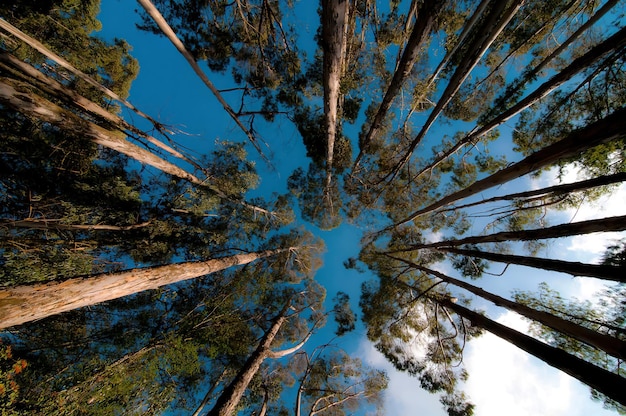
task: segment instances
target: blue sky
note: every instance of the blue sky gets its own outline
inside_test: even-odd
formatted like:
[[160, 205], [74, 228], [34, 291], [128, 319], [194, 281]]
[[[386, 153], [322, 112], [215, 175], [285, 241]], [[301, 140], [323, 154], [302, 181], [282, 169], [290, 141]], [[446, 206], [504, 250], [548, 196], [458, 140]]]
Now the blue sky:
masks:
[[[104, 0], [100, 17], [104, 28], [99, 34], [106, 38], [118, 37], [126, 39], [133, 47], [132, 55], [140, 61], [140, 72], [132, 87], [129, 101], [161, 122], [182, 130], [173, 138], [180, 144], [191, 148], [200, 153], [209, 151], [217, 139], [243, 141], [244, 137], [210, 92], [195, 75], [184, 59], [165, 38], [139, 31], [135, 28], [137, 3], [125, 0]], [[476, 416], [536, 414], [579, 416], [611, 414], [602, 409], [601, 405], [590, 400], [587, 388], [579, 383], [492, 336], [485, 336], [470, 344], [464, 359], [471, 376], [465, 390], [478, 405]], [[342, 345], [349, 353], [361, 355], [366, 361], [389, 371], [391, 381], [384, 412], [389, 415], [423, 414], [436, 416], [445, 414], [436, 397], [421, 390], [416, 380], [394, 371], [366, 340], [364, 328], [360, 325], [355, 333], [346, 338]], [[329, 302], [340, 289], [350, 294], [356, 306], [361, 283], [373, 276], [343, 268], [343, 261], [358, 254], [361, 231], [348, 223], [330, 232], [321, 232], [311, 225], [307, 226], [325, 241], [327, 247], [323, 266], [316, 277], [327, 289]], [[289, 121], [284, 120], [260, 130], [261, 136], [269, 143], [276, 171], [269, 171], [262, 161], [257, 164], [262, 181], [258, 193], [263, 194], [274, 191], [286, 192], [286, 179], [297, 166], [307, 167], [309, 163], [299, 136]], [[513, 288], [534, 290], [539, 282], [546, 280], [565, 293], [580, 297], [589, 296], [599, 287], [595, 279], [575, 279], [564, 275], [556, 276], [518, 267], [510, 267], [505, 277], [485, 277], [476, 284], [506, 297]], [[584, 261], [595, 261], [607, 241], [591, 243], [587, 240], [564, 240], [550, 246], [548, 250], [567, 253], [569, 258]], [[318, 22], [316, 11], [317, 1], [296, 1], [299, 36], [311, 46]], [[519, 318], [489, 305], [475, 304], [489, 311], [490, 316], [520, 329], [526, 325]], [[209, 77], [219, 88], [233, 86], [228, 75], [223, 77], [209, 72]], [[524, 179], [499, 189], [498, 194], [511, 192], [505, 187], [540, 186]], [[620, 194], [601, 204], [608, 210], [615, 201], [626, 201], [626, 191], [623, 187]], [[312, 346], [327, 341], [331, 335], [325, 330], [308, 343]], [[594, 213], [600, 208], [580, 209], [575, 220], [582, 220], [587, 211]], [[554, 182], [548, 175], [540, 180], [546, 183]], [[254, 157], [254, 150], [250, 147], [249, 154]], [[565, 213], [563, 218], [574, 213]]]

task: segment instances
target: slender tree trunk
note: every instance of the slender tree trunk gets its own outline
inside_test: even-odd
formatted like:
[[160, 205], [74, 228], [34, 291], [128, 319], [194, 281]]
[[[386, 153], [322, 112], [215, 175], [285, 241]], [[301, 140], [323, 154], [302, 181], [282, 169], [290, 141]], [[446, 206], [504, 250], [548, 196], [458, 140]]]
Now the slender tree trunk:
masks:
[[441, 96], [419, 133], [415, 136], [405, 154], [395, 166], [387, 177], [393, 179], [410, 159], [413, 153], [439, 115], [458, 91], [464, 81], [472, 70], [478, 63], [480, 59], [496, 38], [504, 29], [508, 23], [515, 15], [525, 0], [515, 0], [505, 11], [505, 8], [508, 2], [501, 1], [495, 2], [484, 23], [479, 34], [472, 41], [473, 43], [458, 66]]
[[421, 249], [429, 248], [452, 247], [468, 244], [499, 242], [510, 241], [528, 241], [541, 239], [556, 238], [599, 232], [621, 231], [626, 230], [626, 216], [620, 216], [563, 224], [546, 228], [527, 230], [502, 232], [480, 236], [472, 236], [455, 240], [447, 240], [431, 243], [413, 245], [405, 249], [391, 251], [390, 253], [405, 252]]
[[389, 228], [394, 228], [411, 221], [420, 216], [456, 201], [460, 200], [527, 174], [551, 165], [559, 161], [573, 157], [591, 148], [619, 138], [626, 132], [626, 108], [621, 108], [610, 115], [592, 124], [571, 133], [566, 137], [493, 174], [463, 189], [453, 193], [424, 208], [418, 210]]
[[212, 385], [198, 407], [191, 416], [199, 416], [204, 408], [208, 403], [210, 400], [213, 393], [217, 387], [221, 382], [227, 371], [226, 367], [222, 372], [218, 378]]
[[119, 102], [140, 116], [151, 122], [157, 130], [162, 131], [162, 124], [158, 122], [148, 115], [143, 112], [111, 90], [103, 86], [88, 75], [77, 69], [67, 61], [50, 50], [41, 43], [21, 31], [0, 17], [0, 27], [24, 42], [51, 60], [72, 73], [76, 76], [94, 87], [112, 99]]
[[546, 344], [527, 335], [523, 334], [453, 302], [449, 299], [433, 299], [442, 306], [452, 310], [460, 316], [471, 321], [473, 325], [484, 329], [516, 346], [552, 366], [566, 373], [608, 397], [626, 406], [626, 378], [601, 368], [564, 351]]
[[403, 262], [418, 270], [425, 272], [455, 286], [462, 288], [482, 298], [490, 301], [499, 306], [515, 312], [525, 317], [536, 321], [573, 338], [588, 344], [620, 359], [626, 359], [626, 342], [619, 339], [590, 329], [546, 312], [533, 309], [523, 304], [512, 301], [489, 292], [468, 283], [412, 262], [396, 257], [390, 256], [390, 257]]
[[563, 195], [568, 193], [584, 191], [591, 188], [616, 184], [626, 181], [626, 172], [621, 172], [614, 174], [601, 176], [587, 180], [553, 186], [501, 196], [498, 196], [475, 202], [448, 208], [440, 211], [453, 211], [493, 202], [502, 201], [518, 200], [524, 198], [534, 197], [543, 195], [548, 196], [550, 195], [555, 196]]
[[348, 20], [350, 9], [350, 0], [322, 0], [322, 29], [323, 63], [324, 112], [326, 120], [327, 151], [326, 162], [326, 183], [325, 188], [329, 189], [332, 176], [332, 172], [335, 138], [336, 140], [338, 117], [338, 109], [342, 71], [346, 57]]
[[[108, 111], [92, 101], [87, 99], [54, 79], [45, 75], [31, 65], [21, 61], [12, 55], [6, 52], [0, 52], [0, 62], [4, 63], [20, 73], [26, 78], [31, 78], [39, 82], [39, 88], [54, 96], [80, 108], [89, 113], [105, 120], [122, 132], [126, 130], [140, 136], [175, 157], [185, 161], [191, 164], [197, 169], [202, 170], [199, 165], [171, 147], [133, 126], [120, 117]], [[30, 79], [25, 80], [30, 83]]]
[[144, 9], [179, 52], [187, 61], [197, 75], [215, 96], [224, 109], [237, 125], [246, 135], [248, 139], [253, 145], [262, 158], [271, 166], [270, 160], [266, 157], [252, 132], [244, 126], [238, 116], [222, 96], [218, 90], [202, 70], [196, 61], [158, 10], [149, 0], [136, 0]]
[[523, 99], [482, 126], [475, 129], [456, 143], [456, 144], [439, 156], [427, 166], [421, 169], [413, 178], [414, 179], [433, 169], [465, 146], [474, 142], [495, 128], [501, 125], [513, 117], [550, 94], [564, 83], [571, 79], [582, 71], [598, 61], [609, 53], [618, 50], [626, 45], [626, 28], [623, 29], [590, 50], [582, 56], [576, 59], [569, 65], [558, 73], [542, 84], [534, 91], [528, 95]]
[[13, 86], [10, 80], [0, 77], [0, 102], [30, 117], [55, 125], [65, 130], [71, 131], [87, 138], [99, 145], [115, 150], [140, 162], [154, 167], [173, 176], [187, 180], [195, 184], [203, 184], [200, 179], [175, 165], [124, 139], [125, 134], [105, 129], [74, 114], [39, 96], [32, 93], [18, 85]]
[[417, 18], [396, 70], [375, 116], [366, 135], [361, 142], [360, 151], [354, 163], [353, 170], [357, 169], [363, 154], [367, 149], [372, 139], [377, 133], [385, 118], [394, 100], [411, 71], [418, 57], [424, 43], [428, 39], [436, 17], [439, 11], [443, 6], [443, 2], [436, 0], [426, 0], [422, 4], [418, 12]]
[[621, 267], [608, 265], [588, 264], [584, 263], [524, 256], [487, 252], [476, 250], [470, 250], [451, 247], [440, 247], [438, 250], [455, 254], [459, 254], [469, 257], [476, 257], [503, 263], [520, 265], [547, 270], [565, 273], [575, 276], [593, 277], [606, 280], [621, 282], [626, 282], [626, 266]]
[[192, 262], [128, 270], [109, 274], [104, 274], [38, 284], [11, 287], [0, 289], [0, 329], [18, 325], [75, 309], [115, 299], [178, 282], [203, 276], [234, 266], [243, 265], [259, 259], [290, 250], [290, 248], [269, 250], [256, 253], [242, 254], [196, 262]]
[[57, 222], [60, 220], [36, 219], [27, 219], [23, 220], [0, 220], [0, 224], [7, 227], [20, 228], [40, 229], [47, 230], [55, 229], [59, 230], [80, 231], [126, 231], [145, 227], [150, 225], [151, 221], [147, 221], [142, 223], [125, 226], [121, 226], [102, 224], [96, 224], [92, 225], [86, 224], [64, 224]]
[[286, 314], [290, 305], [289, 301], [278, 316], [274, 318], [271, 326], [265, 333], [256, 349], [246, 361], [244, 365], [229, 385], [223, 391], [217, 400], [213, 408], [206, 416], [229, 416], [233, 415], [244, 393], [255, 374], [257, 373], [263, 361], [269, 357], [271, 350], [271, 345], [281, 327], [287, 319]]

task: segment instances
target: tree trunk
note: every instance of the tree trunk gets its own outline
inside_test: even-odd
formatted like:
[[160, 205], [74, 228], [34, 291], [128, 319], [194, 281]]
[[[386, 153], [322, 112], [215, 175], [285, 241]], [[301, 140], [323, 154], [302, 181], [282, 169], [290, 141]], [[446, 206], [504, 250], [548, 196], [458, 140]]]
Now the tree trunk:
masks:
[[451, 247], [470, 244], [512, 241], [528, 241], [540, 239], [557, 238], [599, 232], [621, 231], [626, 230], [626, 216], [620, 216], [563, 224], [546, 228], [517, 231], [510, 231], [502, 232], [480, 236], [472, 236], [456, 240], [447, 240], [431, 243], [413, 245], [405, 249], [391, 251], [390, 253], [404, 252], [427, 248]]
[[130, 157], [140, 162], [154, 167], [173, 176], [187, 180], [195, 184], [203, 184], [200, 179], [175, 165], [131, 143], [123, 138], [124, 133], [107, 130], [72, 113], [43, 98], [28, 91], [28, 88], [20, 85], [13, 86], [9, 79], [0, 77], [0, 102], [27, 116], [46, 122], [83, 136], [97, 144], [117, 151]]
[[436, 15], [443, 6], [443, 2], [436, 0], [426, 0], [420, 7], [416, 21], [397, 68], [389, 85], [382, 101], [366, 135], [361, 142], [360, 151], [354, 163], [353, 169], [357, 168], [362, 157], [372, 139], [377, 133], [390, 108], [393, 101], [399, 92], [404, 82], [408, 77], [418, 57], [424, 42], [428, 37], [433, 27]]
[[218, 378], [212, 385], [204, 397], [202, 401], [198, 407], [191, 416], [199, 416], [206, 405], [210, 400], [213, 393], [217, 387], [221, 382], [227, 371], [226, 367], [222, 372]]
[[[0, 52], [0, 61], [17, 71], [25, 77], [39, 81], [39, 88], [54, 96], [80, 108], [89, 113], [105, 120], [121, 131], [126, 130], [142, 137], [151, 143], [172, 155], [191, 164], [197, 169], [202, 170], [199, 165], [176, 150], [130, 124], [120, 117], [108, 111], [92, 101], [87, 99], [54, 79], [45, 75], [35, 68], [28, 64], [20, 60], [6, 52]], [[26, 82], [31, 82], [27, 78]]]
[[546, 344], [531, 337], [514, 330], [453, 302], [449, 299], [433, 299], [442, 306], [452, 310], [460, 316], [471, 321], [473, 325], [484, 329], [516, 346], [552, 366], [566, 373], [608, 397], [626, 406], [626, 378], [601, 368], [559, 349]]
[[518, 162], [487, 177], [474, 183], [468, 187], [451, 194], [426, 207], [416, 211], [406, 218], [389, 227], [394, 228], [411, 221], [420, 216], [456, 201], [474, 195], [483, 191], [502, 184], [560, 161], [576, 156], [589, 149], [619, 138], [626, 132], [626, 108], [621, 108], [610, 115], [592, 124], [571, 133], [566, 137], [532, 154]]
[[478, 250], [471, 250], [448, 247], [440, 247], [438, 250], [470, 257], [476, 257], [503, 263], [520, 265], [547, 270], [565, 273], [575, 276], [593, 277], [601, 279], [626, 283], [626, 266], [621, 267], [617, 266], [592, 264], [551, 259], [486, 252]]
[[614, 337], [600, 333], [554, 315], [543, 311], [539, 311], [522, 304], [512, 301], [489, 292], [463, 281], [454, 278], [409, 261], [391, 256], [390, 257], [405, 263], [418, 270], [422, 271], [470, 292], [499, 306], [515, 312], [529, 319], [534, 320], [555, 330], [601, 350], [611, 355], [621, 359], [626, 359], [626, 342]]
[[86, 224], [64, 224], [57, 222], [61, 220], [38, 219], [34, 219], [17, 220], [0, 220], [0, 224], [5, 227], [20, 228], [51, 230], [88, 231], [126, 231], [145, 227], [150, 225], [151, 221], [147, 221], [142, 223], [125, 226], [119, 226], [103, 224], [96, 224], [92, 225]]
[[489, 198], [484, 200], [448, 208], [441, 211], [453, 211], [498, 201], [507, 201], [544, 195], [548, 195], [557, 196], [573, 192], [580, 192], [591, 188], [616, 184], [626, 181], [626, 172], [620, 172], [615, 174], [602, 176], [582, 181], [558, 185], [527, 191]]
[[269, 166], [271, 166], [271, 162], [263, 152], [256, 138], [249, 129], [244, 126], [238, 116], [222, 96], [218, 90], [202, 70], [194, 58], [177, 36], [176, 34], [155, 6], [148, 0], [137, 0], [147, 13], [154, 21], [168, 39], [174, 45], [181, 55], [185, 58], [196, 74], [215, 96], [224, 109], [237, 125], [246, 135], [248, 139], [253, 145], [257, 151]]
[[269, 357], [271, 350], [271, 345], [278, 332], [287, 319], [286, 313], [289, 308], [290, 302], [288, 302], [279, 315], [274, 318], [271, 326], [265, 333], [256, 349], [246, 361], [241, 369], [232, 381], [223, 391], [212, 409], [206, 416], [229, 416], [233, 415], [244, 393], [252, 379], [259, 369], [264, 360]]
[[290, 248], [269, 250], [256, 253], [242, 254], [196, 262], [192, 262], [128, 270], [115, 273], [97, 275], [52, 282], [4, 288], [0, 290], [0, 329], [18, 325], [75, 309], [115, 299], [178, 282], [203, 276], [234, 266], [247, 264], [256, 260], [290, 250]]
[[402, 168], [410, 159], [415, 149], [422, 140], [438, 116], [454, 96], [459, 89], [466, 78], [479, 61], [482, 56], [505, 27], [518, 11], [524, 0], [515, 0], [505, 11], [505, 8], [508, 2], [501, 1], [495, 2], [484, 23], [481, 28], [480, 33], [473, 39], [473, 43], [460, 62], [445, 89], [421, 130], [412, 141], [404, 156], [401, 159], [387, 176], [391, 180], [397, 175]]
[[418, 178], [426, 172], [433, 169], [463, 147], [474, 142], [484, 135], [507, 121], [551, 93], [564, 83], [582, 71], [598, 61], [612, 51], [616, 51], [626, 45], [626, 28], [623, 29], [590, 50], [582, 56], [576, 59], [569, 65], [551, 78], [539, 86], [538, 88], [516, 104], [493, 119], [484, 125], [476, 128], [427, 166], [421, 169], [412, 179]]
[[325, 189], [329, 189], [332, 176], [332, 171], [334, 148], [337, 131], [339, 98], [343, 64], [346, 57], [348, 20], [350, 5], [350, 0], [322, 0], [322, 29], [323, 63], [324, 112], [326, 119], [327, 146], [326, 167], [326, 182]]
[[67, 70], [76, 76], [97, 89], [101, 92], [114, 100], [119, 102], [135, 113], [149, 121], [154, 125], [157, 130], [162, 131], [162, 124], [158, 122], [148, 115], [143, 112], [111, 90], [102, 85], [88, 75], [77, 69], [67, 61], [54, 53], [41, 43], [29, 36], [10, 24], [4, 19], [0, 18], [0, 27], [24, 42], [51, 60]]

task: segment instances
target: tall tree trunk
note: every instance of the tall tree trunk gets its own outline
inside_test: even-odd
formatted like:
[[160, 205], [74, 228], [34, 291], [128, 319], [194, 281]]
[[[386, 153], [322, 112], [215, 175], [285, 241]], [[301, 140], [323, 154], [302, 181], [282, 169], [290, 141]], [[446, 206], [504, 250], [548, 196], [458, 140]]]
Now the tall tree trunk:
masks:
[[178, 282], [203, 276], [235, 266], [247, 264], [256, 260], [290, 250], [289, 248], [242, 254], [196, 262], [192, 262], [128, 270], [109, 274], [102, 274], [53, 282], [11, 287], [0, 289], [0, 329], [18, 325], [75, 309], [115, 299]]
[[243, 125], [240, 119], [228, 103], [227, 103], [218, 90], [202, 70], [194, 58], [155, 6], [148, 0], [136, 0], [144, 9], [179, 52], [187, 61], [196, 74], [215, 96], [224, 109], [237, 125], [246, 135], [248, 139], [253, 145], [257, 151], [269, 166], [272, 166], [271, 162], [263, 152], [259, 144], [257, 139], [251, 131]]
[[329, 190], [332, 177], [332, 171], [335, 139], [336, 139], [338, 119], [338, 108], [340, 96], [340, 90], [342, 71], [346, 57], [348, 20], [350, 9], [350, 0], [322, 0], [322, 29], [323, 63], [324, 112], [326, 120], [327, 153], [326, 158], [326, 180], [325, 189]]
[[357, 169], [363, 154], [367, 149], [372, 139], [377, 133], [385, 118], [394, 100], [411, 71], [418, 57], [424, 43], [428, 39], [434, 23], [436, 16], [443, 6], [443, 2], [436, 0], [426, 0], [422, 4], [418, 12], [416, 21], [395, 72], [382, 101], [366, 135], [361, 142], [360, 147], [360, 151], [354, 163], [353, 170]]
[[432, 243], [418, 244], [402, 249], [391, 251], [388, 253], [406, 252], [415, 250], [428, 248], [451, 247], [470, 244], [512, 241], [529, 241], [541, 239], [556, 238], [599, 232], [621, 231], [626, 230], [626, 216], [620, 216], [563, 224], [545, 228], [517, 231], [510, 231], [502, 232], [480, 236], [472, 236], [455, 240], [446, 240]]
[[566, 373], [608, 397], [626, 406], [626, 396], [624, 392], [626, 388], [626, 378], [601, 368], [564, 351], [546, 344], [531, 337], [514, 330], [453, 302], [449, 299], [433, 299], [442, 306], [471, 321], [473, 325], [484, 329], [516, 346], [552, 366]]
[[217, 387], [221, 382], [227, 371], [226, 367], [222, 372], [218, 378], [212, 385], [204, 397], [201, 403], [200, 404], [196, 409], [192, 415], [193, 416], [200, 416], [201, 413], [204, 408], [208, 403], [210, 400], [213, 393]]
[[533, 309], [525, 305], [507, 299], [494, 294], [468, 283], [412, 262], [396, 257], [390, 256], [390, 257], [403, 262], [410, 266], [470, 292], [499, 306], [515, 312], [525, 317], [536, 321], [573, 338], [588, 344], [620, 359], [626, 359], [626, 342], [619, 339], [587, 328], [549, 313]]
[[231, 382], [223, 391], [217, 400], [212, 410], [206, 416], [229, 416], [233, 415], [244, 393], [252, 379], [259, 369], [264, 360], [270, 356], [272, 343], [280, 329], [287, 319], [286, 313], [289, 310], [290, 302], [288, 302], [279, 314], [274, 318], [270, 327], [265, 333], [259, 344], [255, 350], [248, 358], [243, 366]]
[[534, 91], [517, 103], [482, 126], [476, 128], [439, 156], [427, 166], [421, 169], [413, 178], [414, 179], [433, 169], [465, 146], [476, 141], [483, 136], [548, 95], [569, 80], [591, 65], [597, 62], [611, 52], [618, 50], [626, 45], [626, 28], [624, 28], [598, 45], [594, 47], [582, 56], [576, 59], [569, 65], [558, 73], [542, 84]]
[[143, 112], [111, 90], [105, 87], [88, 75], [77, 69], [67, 61], [50, 50], [40, 42], [34, 39], [9, 23], [0, 17], [0, 27], [27, 44], [48, 58], [87, 83], [94, 87], [107, 96], [127, 107], [129, 109], [152, 123], [158, 131], [163, 131], [162, 124], [158, 122], [148, 115]]
[[48, 93], [79, 108], [108, 122], [119, 130], [131, 132], [141, 137], [175, 157], [185, 161], [191, 164], [197, 169], [202, 170], [202, 167], [173, 148], [151, 136], [132, 125], [127, 122], [119, 116], [108, 111], [92, 101], [87, 99], [54, 79], [45, 75], [31, 65], [21, 61], [12, 55], [6, 52], [0, 52], [0, 61], [10, 67], [22, 74], [26, 82], [31, 83], [31, 79], [38, 81], [38, 87]]
[[486, 252], [478, 250], [471, 250], [448, 247], [440, 247], [438, 250], [470, 257], [476, 257], [503, 263], [520, 265], [547, 270], [565, 273], [575, 276], [593, 277], [606, 280], [622, 282], [626, 282], [626, 266], [618, 266], [590, 264], [551, 259]]
[[589, 149], [619, 138], [626, 132], [626, 108], [621, 108], [610, 115], [592, 124], [571, 133], [566, 137], [493, 174], [463, 189], [446, 196], [426, 207], [415, 211], [406, 218], [394, 224], [390, 229], [409, 222], [420, 216], [456, 201], [474, 195], [483, 191], [502, 184], [560, 161], [576, 156]]
[[515, 0], [507, 9], [506, 6], [508, 2], [502, 1], [495, 2], [480, 30], [476, 37], [472, 40], [472, 44], [457, 67], [449, 82], [434, 108], [422, 128], [412, 141], [405, 154], [386, 177], [389, 181], [393, 179], [410, 159], [413, 153], [439, 115], [458, 91], [462, 84], [469, 74], [478, 63], [480, 59], [496, 38], [504, 29], [507, 24], [515, 15], [525, 0]]
[[125, 226], [121, 226], [102, 224], [67, 224], [59, 223], [59, 220], [39, 219], [29, 218], [31, 219], [17, 220], [7, 220], [1, 219], [0, 224], [5, 227], [20, 228], [51, 230], [88, 231], [126, 231], [145, 227], [150, 225], [151, 221], [147, 221], [142, 223]]
[[23, 88], [21, 84], [14, 85], [9, 79], [0, 77], [0, 102], [29, 117], [41, 120], [86, 137], [95, 143], [122, 153], [140, 162], [154, 167], [173, 176], [187, 180], [195, 184], [203, 184], [200, 179], [175, 165], [124, 139], [125, 134], [105, 129], [76, 115], [41, 97], [28, 91], [27, 87]]
[[0, 77], [0, 101], [25, 115], [57, 126], [63, 129], [68, 130], [88, 138], [97, 144], [117, 151], [139, 162], [153, 167], [165, 173], [188, 181], [198, 186], [208, 189], [219, 197], [265, 215], [273, 217], [274, 213], [262, 208], [246, 202], [228, 197], [220, 190], [205, 181], [164, 159], [126, 140], [124, 132], [107, 130], [35, 94], [28, 91], [29, 87], [6, 78]]
[[545, 195], [546, 196], [557, 196], [569, 193], [583, 191], [591, 188], [616, 184], [626, 181], [626, 172], [620, 172], [615, 174], [605, 175], [590, 179], [571, 183], [557, 185], [533, 190], [498, 196], [475, 202], [452, 207], [440, 211], [453, 211], [490, 203], [492, 202], [518, 200], [520, 199]]

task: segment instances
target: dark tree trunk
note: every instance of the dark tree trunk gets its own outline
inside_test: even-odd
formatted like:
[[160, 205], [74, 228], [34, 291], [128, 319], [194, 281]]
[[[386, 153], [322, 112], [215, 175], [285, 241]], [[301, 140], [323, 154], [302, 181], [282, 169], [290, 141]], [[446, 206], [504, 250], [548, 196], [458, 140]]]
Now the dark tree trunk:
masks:
[[468, 291], [499, 306], [515, 312], [525, 317], [541, 323], [555, 330], [592, 346], [620, 359], [626, 359], [626, 342], [611, 336], [600, 333], [554, 315], [543, 311], [539, 311], [517, 302], [506, 299], [463, 281], [454, 278], [409, 261], [393, 257], [398, 260], [402, 261], [414, 268], [422, 271]]
[[482, 328], [507, 341], [552, 366], [566, 373], [608, 397], [626, 406], [626, 378], [601, 368], [559, 349], [546, 344], [531, 337], [514, 330], [453, 302], [449, 299], [433, 299], [442, 306], [471, 321], [474, 326]]
[[448, 247], [440, 247], [438, 250], [470, 257], [476, 257], [503, 263], [520, 265], [565, 273], [575, 276], [595, 277], [601, 279], [622, 282], [626, 282], [626, 266], [618, 266], [590, 264], [551, 259], [486, 252], [478, 250], [471, 250]]
[[456, 240], [447, 240], [431, 243], [414, 245], [404, 249], [390, 251], [390, 253], [399, 252], [404, 252], [428, 248], [451, 247], [470, 244], [511, 241], [528, 241], [542, 239], [555, 238], [600, 232], [621, 231], [626, 230], [626, 216], [619, 216], [558, 225], [546, 228], [518, 231], [510, 231], [491, 234], [480, 236], [474, 236], [463, 238]]
[[393, 228], [409, 222], [420, 216], [456, 201], [469, 197], [483, 191], [510, 181], [529, 173], [551, 165], [559, 161], [570, 158], [596, 146], [618, 139], [626, 132], [626, 108], [621, 108], [610, 115], [590, 125], [570, 133], [567, 137], [556, 142], [532, 154], [518, 162], [487, 177], [474, 183], [466, 188], [453, 193], [424, 208], [417, 210], [404, 219], [394, 224]]

